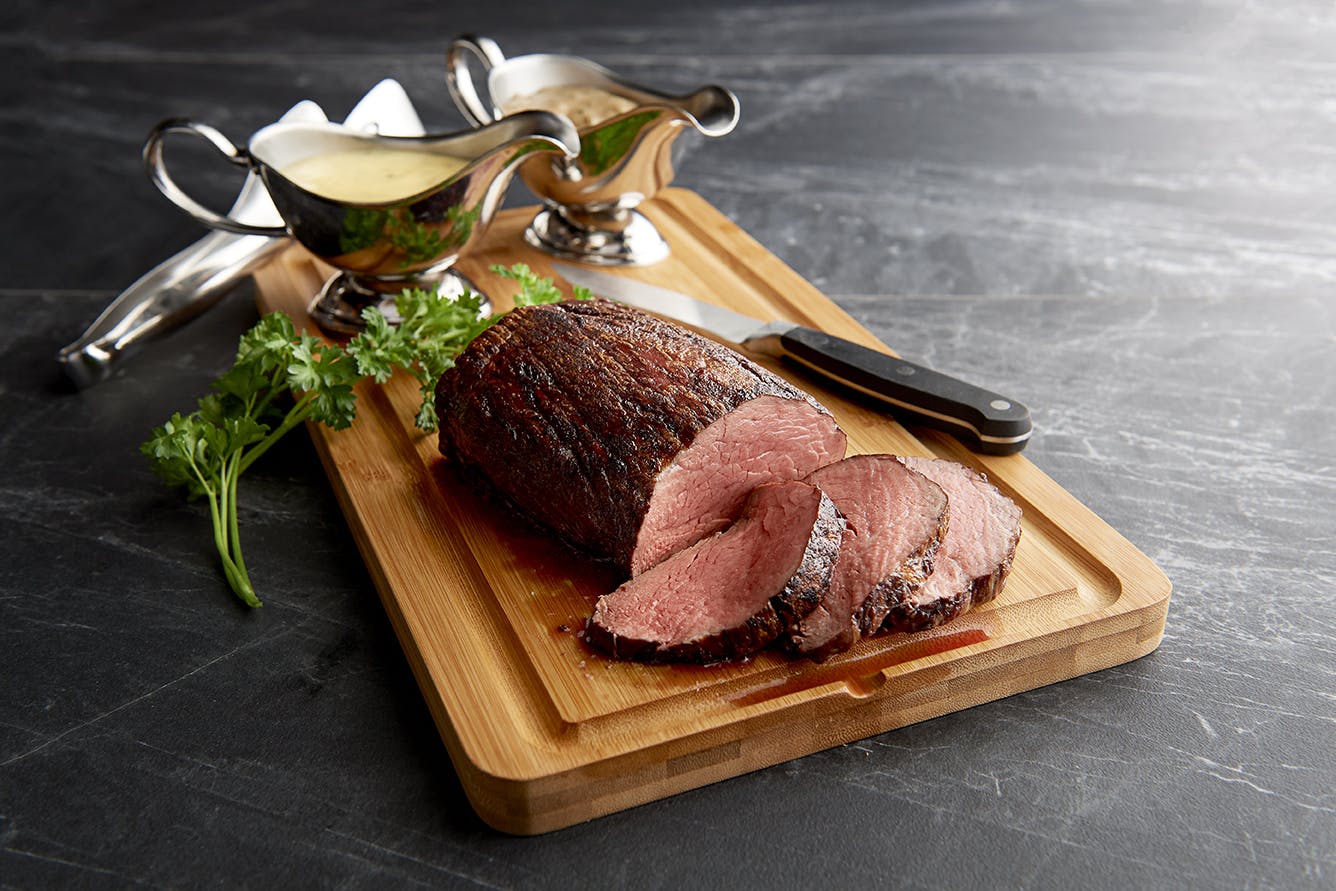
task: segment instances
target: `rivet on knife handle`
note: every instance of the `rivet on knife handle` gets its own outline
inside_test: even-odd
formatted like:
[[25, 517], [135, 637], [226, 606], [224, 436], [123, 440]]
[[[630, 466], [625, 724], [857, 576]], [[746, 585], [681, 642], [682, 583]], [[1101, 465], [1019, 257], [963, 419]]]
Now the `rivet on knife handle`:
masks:
[[1029, 409], [1019, 402], [941, 373], [810, 328], [793, 327], [771, 340], [770, 346], [779, 346], [778, 353], [846, 386], [887, 403], [902, 417], [946, 431], [981, 453], [1001, 455], [1012, 454], [1024, 448], [1032, 433]]

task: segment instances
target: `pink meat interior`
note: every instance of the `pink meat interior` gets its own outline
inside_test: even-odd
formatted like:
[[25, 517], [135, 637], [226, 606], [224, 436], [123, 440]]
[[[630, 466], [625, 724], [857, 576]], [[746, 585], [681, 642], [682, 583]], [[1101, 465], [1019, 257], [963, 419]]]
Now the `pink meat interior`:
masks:
[[740, 518], [726, 529], [670, 556], [599, 600], [593, 620], [620, 636], [670, 645], [686, 643], [742, 625], [749, 618], [761, 612], [770, 598], [781, 592], [802, 561], [821, 503], [821, 492], [806, 483], [791, 481], [759, 486], [747, 502]]
[[639, 532], [631, 565], [633, 575], [644, 571], [670, 555], [719, 530], [737, 518], [747, 495], [761, 483], [803, 478], [817, 468], [843, 457], [846, 438], [833, 419], [804, 400], [767, 395], [748, 400], [701, 431], [658, 476], [651, 501]]
[[1006, 559], [1020, 516], [1020, 509], [989, 483], [969, 468], [951, 461], [914, 457], [903, 458], [906, 465], [934, 481], [945, 490], [950, 500], [950, 523], [937, 554], [934, 571], [914, 598], [925, 603], [941, 598], [954, 596], [976, 578], [988, 575]]
[[808, 479], [827, 493], [848, 523], [829, 591], [821, 606], [804, 621], [802, 650], [812, 650], [848, 631], [853, 613], [861, 606], [874, 586], [896, 573], [909, 555], [921, 548], [937, 528], [947, 500], [942, 490], [892, 457], [883, 455], [857, 455], [819, 469]]

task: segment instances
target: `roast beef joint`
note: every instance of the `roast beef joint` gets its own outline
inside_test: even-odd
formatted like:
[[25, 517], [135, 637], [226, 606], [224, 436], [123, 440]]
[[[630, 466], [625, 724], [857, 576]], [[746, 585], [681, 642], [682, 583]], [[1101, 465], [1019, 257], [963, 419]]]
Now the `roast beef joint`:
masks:
[[436, 385], [440, 451], [465, 475], [579, 552], [612, 563], [626, 581], [595, 604], [586, 629], [588, 643], [617, 658], [706, 663], [742, 659], [773, 643], [795, 655], [823, 660], [880, 631], [911, 631], [934, 626], [996, 595], [1006, 578], [1019, 536], [1019, 509], [974, 471], [952, 462], [881, 455], [845, 456], [846, 438], [829, 411], [803, 391], [733, 350], [677, 325], [614, 303], [595, 300], [526, 307], [511, 312], [475, 339]]

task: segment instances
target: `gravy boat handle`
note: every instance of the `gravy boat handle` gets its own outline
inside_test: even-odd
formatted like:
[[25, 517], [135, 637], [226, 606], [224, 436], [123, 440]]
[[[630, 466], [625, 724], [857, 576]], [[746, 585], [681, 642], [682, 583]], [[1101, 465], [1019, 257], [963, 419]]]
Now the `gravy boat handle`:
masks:
[[680, 112], [688, 116], [696, 130], [706, 137], [717, 137], [729, 134], [738, 124], [740, 111], [738, 99], [734, 93], [723, 87], [711, 84], [685, 95], [676, 97], [676, 103]]
[[286, 226], [262, 226], [244, 223], [224, 214], [217, 213], [198, 202], [177, 185], [168, 172], [163, 154], [163, 141], [168, 134], [177, 132], [193, 134], [206, 140], [232, 164], [249, 170], [253, 168], [250, 156], [243, 148], [236, 145], [218, 130], [206, 124], [182, 118], [171, 118], [161, 122], [151, 130], [143, 148], [143, 159], [153, 183], [175, 205], [203, 224], [211, 228], [239, 234], [278, 237], [289, 235]]
[[469, 56], [476, 58], [487, 72], [507, 60], [495, 40], [483, 36], [468, 34], [453, 39], [447, 51], [446, 79], [448, 88], [456, 105], [475, 127], [486, 126], [502, 117], [502, 112], [493, 104], [484, 104], [475, 85], [469, 67]]

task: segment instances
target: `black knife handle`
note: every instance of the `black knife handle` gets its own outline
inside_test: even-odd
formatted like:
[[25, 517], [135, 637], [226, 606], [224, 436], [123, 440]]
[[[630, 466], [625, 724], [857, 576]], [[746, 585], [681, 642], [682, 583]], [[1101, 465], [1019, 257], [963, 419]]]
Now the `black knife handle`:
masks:
[[837, 382], [890, 404], [895, 412], [910, 420], [946, 431], [981, 453], [1000, 455], [1017, 453], [1028, 443], [1032, 430], [1029, 409], [1021, 403], [933, 370], [800, 325], [778, 336], [783, 355]]

